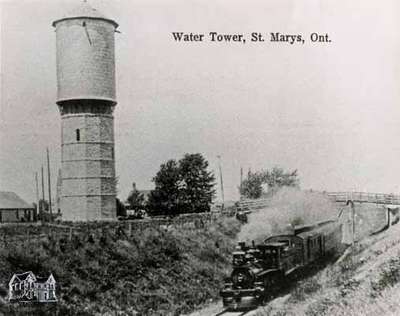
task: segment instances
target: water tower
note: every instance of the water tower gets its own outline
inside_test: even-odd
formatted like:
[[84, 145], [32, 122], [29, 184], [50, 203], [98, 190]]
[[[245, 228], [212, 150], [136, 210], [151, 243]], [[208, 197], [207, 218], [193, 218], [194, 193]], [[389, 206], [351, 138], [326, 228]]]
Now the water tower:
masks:
[[114, 130], [113, 111], [116, 104], [114, 44], [114, 35], [118, 25], [115, 21], [104, 16], [84, 1], [74, 10], [65, 16], [53, 22], [56, 34], [57, 66], [57, 103], [61, 116], [61, 186], [60, 207], [62, 214], [62, 219], [68, 221], [83, 221], [116, 220], [116, 189], [114, 143]]

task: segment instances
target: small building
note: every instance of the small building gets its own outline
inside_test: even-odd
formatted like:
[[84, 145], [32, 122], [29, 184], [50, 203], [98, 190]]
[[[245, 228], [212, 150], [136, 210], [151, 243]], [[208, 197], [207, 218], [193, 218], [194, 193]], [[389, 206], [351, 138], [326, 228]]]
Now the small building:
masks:
[[16, 194], [13, 192], [8, 192], [0, 191], [0, 223], [7, 222], [30, 222], [35, 220], [36, 216], [34, 207], [26, 202]]
[[9, 283], [9, 301], [12, 302], [56, 302], [57, 300], [55, 291], [56, 289], [56, 281], [51, 273], [48, 278], [37, 277], [30, 271], [24, 273], [18, 274], [14, 274]]

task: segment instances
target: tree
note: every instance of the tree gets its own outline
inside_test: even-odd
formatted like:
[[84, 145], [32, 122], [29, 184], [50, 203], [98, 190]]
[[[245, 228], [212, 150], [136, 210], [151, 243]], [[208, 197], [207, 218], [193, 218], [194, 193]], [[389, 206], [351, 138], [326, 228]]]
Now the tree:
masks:
[[158, 215], [162, 215], [175, 214], [178, 212], [179, 198], [179, 170], [177, 162], [174, 160], [169, 160], [164, 164], [160, 165], [160, 169], [156, 175], [153, 179], [153, 181], [155, 184], [155, 189], [151, 191], [149, 196], [148, 203], [148, 207], [151, 214]]
[[149, 211], [153, 214], [174, 215], [180, 213], [209, 211], [212, 200], [215, 193], [214, 186], [215, 177], [208, 169], [208, 163], [201, 154], [186, 154], [178, 163], [174, 160], [170, 160], [166, 163], [161, 165], [160, 170], [154, 178], [155, 188], [150, 194], [148, 204]]
[[262, 187], [263, 181], [262, 176], [258, 173], [253, 173], [249, 172], [247, 178], [241, 184], [240, 188], [239, 188], [241, 196], [243, 196], [250, 199], [256, 199], [261, 197], [263, 191]]
[[137, 184], [133, 183], [133, 189], [130, 193], [127, 199], [127, 201], [129, 204], [129, 208], [133, 210], [138, 211], [144, 209], [145, 209], [145, 199], [143, 193], [141, 193], [138, 189], [137, 191], [136, 185]]
[[267, 183], [270, 192], [273, 194], [282, 187], [286, 186], [295, 187], [299, 187], [299, 181], [298, 177], [297, 170], [286, 172], [281, 168], [275, 167], [270, 171], [265, 171], [263, 175], [263, 183]]
[[212, 172], [208, 171], [208, 163], [201, 154], [186, 154], [179, 162], [179, 171], [181, 183], [181, 206], [185, 212], [205, 212], [210, 210], [210, 205], [214, 196], [215, 192], [214, 188], [215, 184], [215, 178]]
[[[275, 167], [270, 170], [263, 170], [255, 173], [249, 172], [247, 178], [242, 183], [239, 189], [241, 196], [253, 199], [260, 198], [264, 193], [270, 196], [277, 192], [280, 188], [285, 186], [298, 187], [299, 185], [299, 181], [298, 177], [297, 170], [287, 172], [283, 169], [279, 167]], [[268, 184], [268, 193], [263, 192], [263, 184]]]

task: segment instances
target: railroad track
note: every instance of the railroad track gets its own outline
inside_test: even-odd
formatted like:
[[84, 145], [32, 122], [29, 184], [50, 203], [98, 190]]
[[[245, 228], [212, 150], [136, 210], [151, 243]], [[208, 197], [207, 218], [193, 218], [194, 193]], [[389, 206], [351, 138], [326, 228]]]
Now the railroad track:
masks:
[[240, 311], [234, 312], [236, 311], [230, 311], [226, 309], [214, 315], [215, 316], [245, 316], [250, 316], [250, 313], [256, 311], [254, 310]]

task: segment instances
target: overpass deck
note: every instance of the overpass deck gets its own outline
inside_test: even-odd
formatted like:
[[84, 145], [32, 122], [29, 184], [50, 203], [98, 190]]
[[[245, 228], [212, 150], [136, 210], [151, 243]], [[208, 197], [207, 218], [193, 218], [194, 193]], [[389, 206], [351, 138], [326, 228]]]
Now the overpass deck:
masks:
[[[325, 195], [332, 201], [338, 203], [347, 203], [348, 201], [352, 201], [355, 203], [370, 203], [384, 205], [400, 206], [400, 195], [379, 193], [357, 192], [321, 192]], [[247, 211], [264, 208], [269, 206], [272, 198], [262, 198], [260, 199], [245, 199], [238, 202], [238, 210]]]

